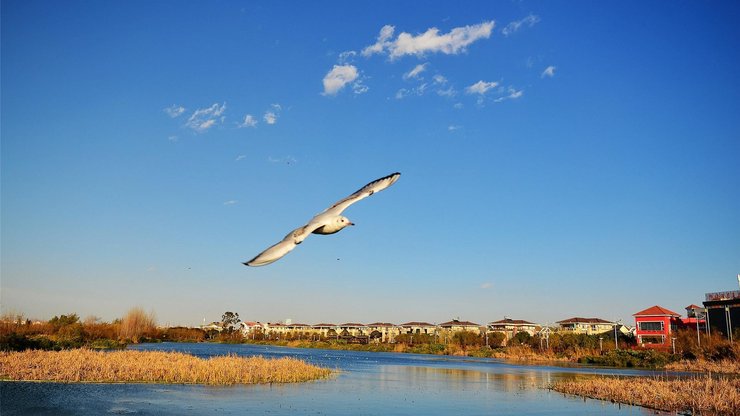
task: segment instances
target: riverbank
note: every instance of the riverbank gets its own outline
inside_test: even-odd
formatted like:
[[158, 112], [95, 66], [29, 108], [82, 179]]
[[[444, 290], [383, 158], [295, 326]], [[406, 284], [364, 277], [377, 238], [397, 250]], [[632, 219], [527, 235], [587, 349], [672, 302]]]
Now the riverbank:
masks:
[[661, 411], [708, 415], [740, 415], [740, 379], [727, 377], [714, 378], [708, 375], [698, 377], [675, 379], [668, 379], [664, 377], [601, 377], [559, 382], [550, 387], [554, 390], [568, 394], [649, 408]]
[[86, 349], [75, 349], [59, 351], [28, 350], [21, 352], [0, 352], [0, 379], [23, 381], [130, 383], [166, 383], [220, 385], [269, 383], [290, 383], [314, 380], [328, 377], [333, 372], [329, 369], [315, 366], [294, 358], [267, 359], [259, 357], [222, 356], [203, 359], [188, 354], [176, 352], [142, 351], [117, 351], [103, 352]]

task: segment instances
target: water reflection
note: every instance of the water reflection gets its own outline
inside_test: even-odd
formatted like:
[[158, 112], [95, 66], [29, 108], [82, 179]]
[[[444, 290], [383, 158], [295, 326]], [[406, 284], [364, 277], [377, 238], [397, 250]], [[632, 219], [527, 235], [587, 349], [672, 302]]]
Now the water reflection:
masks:
[[521, 366], [494, 360], [402, 354], [298, 349], [262, 346], [209, 344], [148, 344], [135, 348], [185, 351], [204, 357], [227, 354], [260, 355], [269, 357], [292, 356], [340, 370], [338, 374], [330, 379], [298, 384], [215, 387], [186, 385], [104, 384], [76, 384], [0, 382], [0, 413], [4, 415], [65, 415], [132, 414], [140, 415], [225, 414], [413, 415], [484, 414], [507, 415], [533, 414], [542, 415], [581, 414], [653, 414], [643, 409], [565, 396], [545, 389], [549, 385], [561, 379], [592, 376], [597, 373], [635, 374], [640, 372], [597, 369]]

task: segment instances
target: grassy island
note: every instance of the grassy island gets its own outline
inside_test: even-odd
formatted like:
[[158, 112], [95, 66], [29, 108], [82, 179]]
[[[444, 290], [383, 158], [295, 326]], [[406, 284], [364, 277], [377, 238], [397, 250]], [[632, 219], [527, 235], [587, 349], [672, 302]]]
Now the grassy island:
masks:
[[270, 383], [287, 383], [308, 381], [328, 377], [332, 371], [328, 369], [315, 366], [294, 358], [269, 359], [258, 357], [221, 356], [204, 359], [187, 354], [174, 352], [146, 351], [116, 351], [104, 352], [87, 349], [75, 349], [59, 351], [28, 350], [21, 352], [0, 352], [0, 378], [6, 380], [66, 382], [153, 383], [173, 383], [219, 385]]
[[715, 377], [705, 375], [700, 377], [669, 379], [662, 377], [600, 377], [558, 382], [553, 385], [552, 389], [563, 393], [620, 403], [640, 406], [661, 411], [708, 415], [740, 415], [740, 380], [736, 377]]

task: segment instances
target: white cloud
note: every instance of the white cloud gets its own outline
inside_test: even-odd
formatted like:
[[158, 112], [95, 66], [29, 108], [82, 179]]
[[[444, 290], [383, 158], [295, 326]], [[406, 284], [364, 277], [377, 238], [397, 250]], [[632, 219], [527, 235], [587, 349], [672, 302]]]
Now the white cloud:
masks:
[[270, 125], [274, 125], [277, 121], [277, 114], [271, 111], [267, 111], [264, 115], [263, 118], [266, 123]]
[[423, 63], [425, 64], [420, 64], [416, 66], [411, 70], [403, 75], [403, 79], [407, 80], [411, 78], [418, 78], [420, 74], [426, 70], [427, 63]]
[[394, 32], [394, 26], [388, 25], [384, 25], [381, 29], [378, 37], [376, 43], [363, 49], [361, 53], [362, 55], [367, 57], [372, 55], [376, 53], [381, 53], [390, 46], [390, 42], [387, 40], [392, 37]]
[[516, 90], [516, 89], [512, 87], [508, 87], [506, 91], [508, 94], [497, 98], [493, 101], [498, 102], [500, 102], [511, 99], [517, 99], [522, 97], [523, 95], [523, 90]]
[[426, 82], [416, 87], [410, 89], [402, 88], [395, 94], [395, 99], [402, 99], [408, 96], [413, 95], [419, 96], [424, 95], [427, 89], [428, 85]]
[[275, 104], [271, 104], [271, 107], [277, 111], [281, 111], [282, 110], [282, 106], [278, 103], [273, 103]]
[[352, 50], [348, 51], [345, 51], [340, 53], [338, 58], [338, 62], [341, 64], [345, 64], [350, 62], [354, 60], [354, 59], [357, 54], [357, 52], [356, 52]]
[[488, 289], [494, 286], [493, 285], [493, 284], [489, 282], [486, 282], [480, 285], [481, 290], [482, 289]]
[[242, 123], [238, 125], [239, 128], [250, 127], [254, 127], [258, 124], [258, 120], [252, 115], [250, 114], [246, 114], [244, 119]]
[[460, 129], [462, 127], [458, 125], [449, 125], [448, 127], [448, 131], [455, 131]]
[[369, 89], [369, 87], [363, 84], [361, 80], [358, 79], [358, 80], [353, 83], [352, 85], [353, 93], [357, 94], [361, 94], [366, 93]]
[[224, 117], [222, 116], [226, 109], [225, 101], [222, 105], [215, 103], [210, 107], [201, 109], [198, 109], [191, 115], [186, 123], [186, 126], [200, 133], [204, 132], [211, 128], [218, 122], [223, 122]]
[[169, 107], [164, 109], [164, 110], [171, 118], [175, 118], [183, 114], [186, 110], [184, 107], [175, 105], [173, 105]]
[[466, 88], [466, 93], [471, 94], [477, 94], [484, 95], [489, 90], [498, 86], [498, 82], [486, 82], [481, 80], [476, 83], [467, 87]]
[[362, 54], [366, 57], [376, 53], [388, 52], [392, 60], [407, 55], [422, 56], [426, 53], [432, 53], [457, 54], [465, 51], [467, 46], [480, 39], [489, 38], [495, 23], [490, 21], [479, 24], [453, 28], [450, 32], [441, 34], [437, 28], [432, 27], [425, 32], [415, 36], [405, 32], [400, 33], [395, 40], [390, 40], [394, 32], [394, 27], [389, 25], [384, 26], [381, 30], [376, 43], [363, 49]]
[[453, 97], [457, 95], [457, 91], [451, 86], [445, 89], [439, 89], [435, 92], [440, 96], [447, 97]]
[[556, 68], [555, 66], [549, 66], [542, 72], [541, 77], [541, 78], [548, 77], [554, 77]]
[[175, 135], [170, 135], [172, 136], [168, 136], [168, 140], [171, 142], [177, 142], [179, 140], [177, 136]]
[[504, 27], [501, 32], [504, 36], [508, 36], [518, 31], [522, 26], [526, 25], [531, 28], [532, 26], [540, 21], [540, 18], [535, 15], [531, 14], [520, 20], [511, 22]]
[[356, 80], [359, 76], [357, 68], [352, 65], [334, 65], [333, 69], [326, 74], [323, 80], [324, 91], [322, 95], [335, 95], [348, 84]]
[[444, 76], [437, 74], [435, 76], [434, 74], [433, 80], [435, 84], [445, 84], [447, 83], [447, 79]]
[[237, 204], [239, 202], [236, 200], [230, 200], [226, 201], [222, 204], [226, 206], [233, 205]]
[[243, 155], [238, 155], [235, 160], [235, 161], [239, 161], [245, 159], [246, 157], [246, 155], [241, 154]]

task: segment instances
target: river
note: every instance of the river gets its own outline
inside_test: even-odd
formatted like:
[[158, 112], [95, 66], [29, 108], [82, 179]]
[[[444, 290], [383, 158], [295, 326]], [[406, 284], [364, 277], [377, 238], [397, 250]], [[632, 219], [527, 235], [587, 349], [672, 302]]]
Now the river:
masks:
[[498, 360], [426, 355], [306, 349], [270, 346], [199, 343], [137, 344], [130, 349], [180, 351], [203, 357], [230, 354], [271, 357], [291, 356], [340, 371], [329, 379], [304, 383], [218, 387], [193, 385], [134, 384], [0, 382], [0, 412], [3, 416], [18, 415], [101, 415], [108, 414], [141, 415], [278, 415], [287, 414], [310, 415], [631, 415], [647, 415], [655, 413], [641, 408], [567, 396], [547, 389], [548, 385], [559, 380], [603, 374], [617, 374], [627, 376], [653, 374], [648, 371], [581, 367], [515, 365]]

